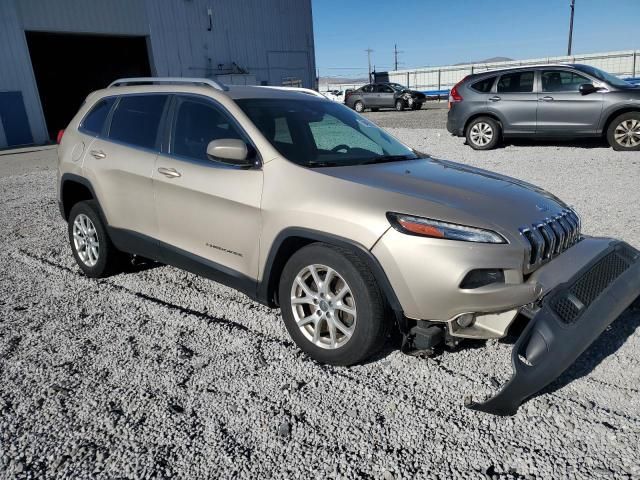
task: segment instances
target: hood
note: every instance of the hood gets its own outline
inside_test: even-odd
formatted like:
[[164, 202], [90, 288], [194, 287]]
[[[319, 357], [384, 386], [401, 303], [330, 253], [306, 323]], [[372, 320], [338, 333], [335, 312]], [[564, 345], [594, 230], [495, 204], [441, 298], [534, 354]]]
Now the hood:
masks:
[[430, 158], [368, 165], [318, 169], [323, 173], [352, 182], [401, 195], [401, 202], [390, 198], [389, 203], [398, 203], [385, 205], [388, 211], [411, 214], [475, 226], [494, 229], [509, 236], [518, 234], [518, 228], [541, 221], [560, 212], [568, 206], [551, 194], [535, 186], [510, 177], [452, 162]]

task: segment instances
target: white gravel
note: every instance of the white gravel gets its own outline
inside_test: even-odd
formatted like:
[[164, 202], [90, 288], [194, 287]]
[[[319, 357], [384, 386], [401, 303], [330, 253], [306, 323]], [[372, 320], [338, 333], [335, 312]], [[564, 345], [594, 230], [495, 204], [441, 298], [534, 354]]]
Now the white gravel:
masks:
[[[288, 338], [277, 310], [268, 309], [227, 288], [170, 267], [158, 267], [96, 281], [80, 276], [67, 244], [66, 229], [57, 209], [51, 151], [45, 151], [37, 169], [0, 170], [0, 473], [1, 478], [395, 478], [581, 478], [639, 478], [640, 405], [640, 311], [627, 311], [560, 380], [525, 405], [515, 417], [499, 418], [468, 411], [462, 405], [464, 395], [489, 393], [492, 378], [507, 379], [511, 340], [470, 346], [429, 360], [403, 356], [391, 345], [371, 363], [347, 369], [318, 365], [301, 354]], [[640, 248], [639, 204], [640, 154], [620, 154], [603, 147], [513, 145], [493, 152], [474, 152], [443, 130], [391, 129], [394, 134], [423, 151], [519, 177], [545, 187], [575, 205], [583, 219], [586, 233], [618, 236]]]

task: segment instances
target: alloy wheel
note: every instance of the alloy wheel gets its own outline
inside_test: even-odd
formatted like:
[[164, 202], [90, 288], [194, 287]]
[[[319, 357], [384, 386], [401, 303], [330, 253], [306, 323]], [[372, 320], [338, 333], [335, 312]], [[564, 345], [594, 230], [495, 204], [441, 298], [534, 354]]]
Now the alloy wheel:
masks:
[[328, 349], [336, 349], [345, 345], [350, 339], [354, 333], [357, 317], [355, 298], [350, 287], [341, 275], [329, 266], [315, 264], [304, 267], [296, 276], [291, 289], [291, 306], [296, 324], [304, 336], [317, 347]]
[[620, 145], [626, 148], [636, 147], [636, 146], [640, 145], [640, 120], [636, 119], [629, 119], [623, 121], [616, 126], [614, 134], [615, 141]]
[[478, 122], [471, 127], [470, 135], [471, 141], [475, 144], [479, 146], [485, 146], [491, 142], [493, 138], [494, 134], [493, 129], [490, 124], [483, 122]]
[[86, 266], [91, 267], [95, 266], [99, 258], [100, 249], [98, 235], [95, 226], [89, 217], [83, 213], [76, 216], [73, 225], [73, 237], [74, 247], [80, 259]]

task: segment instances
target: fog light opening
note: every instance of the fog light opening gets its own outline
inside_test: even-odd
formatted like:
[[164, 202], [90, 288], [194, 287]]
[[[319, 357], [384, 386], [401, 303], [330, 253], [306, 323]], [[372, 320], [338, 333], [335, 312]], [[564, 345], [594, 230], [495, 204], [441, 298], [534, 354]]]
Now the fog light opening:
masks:
[[461, 315], [456, 319], [456, 322], [460, 328], [467, 328], [471, 326], [475, 323], [475, 314], [471, 313], [468, 313]]

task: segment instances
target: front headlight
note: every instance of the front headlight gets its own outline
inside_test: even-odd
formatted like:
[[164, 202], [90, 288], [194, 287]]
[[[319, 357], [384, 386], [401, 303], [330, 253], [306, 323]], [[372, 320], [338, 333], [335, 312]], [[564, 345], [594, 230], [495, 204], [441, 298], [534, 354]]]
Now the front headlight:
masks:
[[388, 212], [387, 217], [393, 228], [405, 234], [428, 237], [472, 242], [487, 243], [506, 243], [506, 239], [496, 232], [479, 228], [455, 224], [427, 218], [417, 217], [398, 213]]

